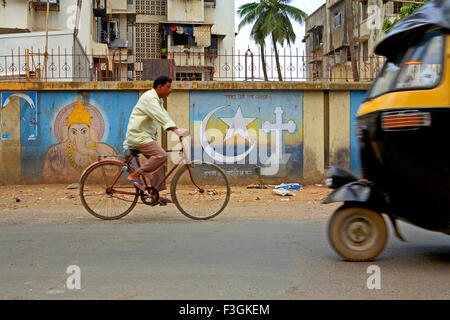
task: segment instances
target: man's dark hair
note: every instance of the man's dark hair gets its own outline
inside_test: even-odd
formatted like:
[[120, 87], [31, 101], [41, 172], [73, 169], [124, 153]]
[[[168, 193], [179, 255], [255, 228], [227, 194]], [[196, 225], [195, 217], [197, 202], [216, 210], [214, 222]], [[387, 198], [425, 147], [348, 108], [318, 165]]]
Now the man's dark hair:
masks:
[[156, 89], [159, 85], [163, 85], [163, 86], [167, 83], [171, 83], [172, 81], [173, 80], [169, 77], [164, 75], [161, 75], [156, 78], [153, 83], [153, 88]]

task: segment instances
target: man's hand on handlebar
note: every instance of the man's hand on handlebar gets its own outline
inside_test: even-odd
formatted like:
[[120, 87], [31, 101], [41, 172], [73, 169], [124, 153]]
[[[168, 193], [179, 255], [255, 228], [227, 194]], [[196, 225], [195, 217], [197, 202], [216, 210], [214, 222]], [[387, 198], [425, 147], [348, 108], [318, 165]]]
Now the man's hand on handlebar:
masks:
[[185, 129], [182, 129], [178, 128], [173, 131], [173, 132], [179, 136], [180, 138], [182, 137], [186, 137], [190, 135], [190, 134], [189, 130]]

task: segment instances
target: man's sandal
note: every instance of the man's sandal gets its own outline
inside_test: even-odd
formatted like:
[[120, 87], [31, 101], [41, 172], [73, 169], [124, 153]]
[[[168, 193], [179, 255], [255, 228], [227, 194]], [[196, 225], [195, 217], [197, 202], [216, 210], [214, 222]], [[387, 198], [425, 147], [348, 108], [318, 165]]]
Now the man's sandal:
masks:
[[159, 199], [159, 204], [162, 206], [164, 206], [168, 204], [169, 203], [173, 203], [170, 199], [166, 198], [161, 198], [163, 199]]

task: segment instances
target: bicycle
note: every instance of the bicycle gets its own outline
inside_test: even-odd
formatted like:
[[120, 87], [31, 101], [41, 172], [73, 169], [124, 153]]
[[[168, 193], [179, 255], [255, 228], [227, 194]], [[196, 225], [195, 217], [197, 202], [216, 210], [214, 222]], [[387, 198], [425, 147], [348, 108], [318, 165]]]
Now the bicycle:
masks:
[[124, 161], [114, 158], [108, 157], [104, 159], [100, 158], [85, 169], [80, 178], [80, 194], [81, 202], [86, 210], [94, 216], [104, 220], [116, 220], [122, 218], [132, 211], [140, 198], [143, 203], [150, 206], [155, 206], [158, 202], [159, 195], [158, 188], [179, 167], [182, 162], [186, 162], [175, 174], [171, 182], [170, 189], [172, 200], [180, 212], [189, 218], [196, 220], [206, 220], [215, 217], [224, 210], [230, 200], [230, 185], [224, 171], [216, 165], [205, 162], [198, 162], [190, 163], [182, 138], [180, 136], [181, 149], [175, 150], [166, 150], [166, 152], [179, 152], [181, 156], [179, 160], [156, 188], [149, 185], [146, 178], [141, 175], [145, 188], [145, 192], [136, 187], [131, 181], [127, 179], [128, 174], [136, 170], [131, 166], [134, 158], [138, 168], [140, 167], [139, 157], [140, 151], [131, 148]]

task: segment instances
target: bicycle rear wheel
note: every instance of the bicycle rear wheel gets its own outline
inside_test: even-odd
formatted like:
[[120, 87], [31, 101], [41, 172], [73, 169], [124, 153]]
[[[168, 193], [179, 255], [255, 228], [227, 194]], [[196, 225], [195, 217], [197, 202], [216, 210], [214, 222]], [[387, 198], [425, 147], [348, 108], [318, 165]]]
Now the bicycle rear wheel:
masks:
[[135, 206], [138, 200], [139, 193], [133, 183], [128, 180], [122, 170], [125, 163], [110, 161], [103, 161], [89, 168], [83, 175], [80, 180], [80, 194], [81, 202], [87, 211], [96, 217], [105, 220], [113, 220], [122, 218], [130, 212]]
[[185, 165], [175, 173], [171, 186], [171, 190], [172, 200], [180, 211], [186, 216], [192, 219], [199, 220], [205, 220], [213, 218], [223, 211], [228, 204], [231, 192], [228, 180], [222, 169], [215, 165], [207, 163], [195, 163], [197, 164]]

